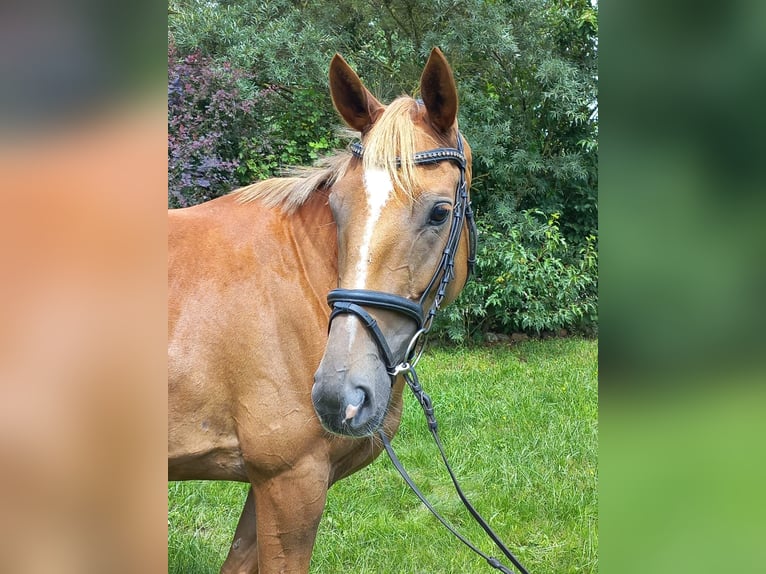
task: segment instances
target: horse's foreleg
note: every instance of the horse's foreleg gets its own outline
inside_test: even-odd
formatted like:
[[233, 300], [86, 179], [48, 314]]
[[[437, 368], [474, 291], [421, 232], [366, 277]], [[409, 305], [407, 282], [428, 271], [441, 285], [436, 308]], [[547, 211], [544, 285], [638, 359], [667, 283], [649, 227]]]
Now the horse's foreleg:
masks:
[[237, 526], [233, 541], [226, 560], [221, 569], [221, 574], [237, 574], [248, 573], [253, 574], [258, 572], [258, 556], [255, 507], [252, 486], [248, 492], [247, 498]]
[[254, 483], [255, 499], [255, 512], [257, 516], [257, 529], [259, 574], [275, 574], [280, 573], [303, 574], [308, 572], [312, 552], [318, 526], [325, 504], [328, 485], [328, 474], [326, 469], [312, 461], [303, 461], [292, 469], [267, 480]]

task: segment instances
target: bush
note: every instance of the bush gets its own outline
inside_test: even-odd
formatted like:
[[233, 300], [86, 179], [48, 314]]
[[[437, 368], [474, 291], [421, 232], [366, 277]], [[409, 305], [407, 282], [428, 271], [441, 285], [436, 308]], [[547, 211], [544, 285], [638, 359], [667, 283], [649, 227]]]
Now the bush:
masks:
[[310, 164], [322, 154], [340, 146], [340, 140], [332, 133], [336, 120], [331, 106], [317, 106], [321, 98], [313, 88], [287, 88], [274, 85], [258, 88], [253, 74], [196, 53], [181, 57], [171, 43], [168, 50], [168, 169], [169, 207], [185, 207], [217, 197], [238, 186], [279, 175], [285, 166]]
[[[240, 140], [254, 130], [253, 111], [255, 99], [241, 97], [238, 83], [247, 78], [244, 74], [225, 64], [217, 65], [211, 59], [195, 54], [179, 57], [171, 44], [168, 49], [168, 182], [170, 207], [182, 207], [211, 199], [229, 191], [236, 185]], [[257, 97], [267, 97], [266, 92]]]
[[548, 216], [540, 210], [527, 210], [495, 222], [479, 220], [480, 244], [478, 252], [476, 274], [466, 286], [457, 302], [440, 313], [435, 324], [437, 336], [459, 342], [482, 338], [486, 332], [510, 333], [519, 331], [537, 334], [565, 329], [586, 334], [595, 334], [597, 322], [597, 248], [595, 235], [588, 235], [576, 250], [569, 246], [561, 231], [557, 212]]
[[333, 131], [337, 121], [335, 113], [331, 107], [316, 105], [325, 95], [319, 95], [313, 88], [297, 88], [282, 91], [280, 100], [271, 102], [270, 106], [260, 110], [262, 127], [260, 133], [242, 140], [240, 148], [238, 174], [242, 184], [281, 175], [286, 166], [313, 164], [321, 155], [325, 155], [342, 146], [342, 142]]

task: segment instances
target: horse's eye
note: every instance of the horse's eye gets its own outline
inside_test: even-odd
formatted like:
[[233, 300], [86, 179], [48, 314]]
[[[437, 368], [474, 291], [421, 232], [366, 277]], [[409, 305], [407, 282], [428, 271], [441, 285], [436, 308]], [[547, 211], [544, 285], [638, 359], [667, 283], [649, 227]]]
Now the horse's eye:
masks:
[[430, 225], [440, 225], [444, 223], [448, 218], [451, 212], [450, 208], [450, 204], [445, 202], [437, 204], [432, 208], [429, 218], [428, 223]]

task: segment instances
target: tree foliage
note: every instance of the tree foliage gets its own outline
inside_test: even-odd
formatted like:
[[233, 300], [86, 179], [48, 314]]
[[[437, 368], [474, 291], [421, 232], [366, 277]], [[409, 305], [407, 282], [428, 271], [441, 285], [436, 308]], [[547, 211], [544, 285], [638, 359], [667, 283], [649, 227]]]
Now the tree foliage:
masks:
[[[275, 174], [284, 165], [306, 162], [341, 144], [334, 131], [338, 123], [327, 89], [327, 66], [334, 52], [342, 53], [380, 100], [387, 101], [402, 93], [416, 95], [421, 68], [432, 46], [440, 46], [453, 67], [460, 93], [460, 126], [474, 150], [473, 198], [487, 244], [498, 250], [510, 249], [509, 244], [493, 241], [494, 234], [509, 235], [509, 221], [521, 226], [522, 214], [538, 210], [547, 218], [556, 213], [555, 226], [567, 248], [556, 255], [565, 267], [578, 265], [581, 249], [597, 250], [597, 52], [598, 10], [589, 0], [319, 0], [310, 2], [303, 0], [171, 0], [169, 40], [179, 53], [206, 59], [242, 72], [235, 81], [241, 101], [249, 101], [249, 133], [232, 135], [238, 183]], [[536, 328], [522, 325], [506, 326], [501, 320], [483, 324], [484, 329]], [[479, 273], [497, 273], [486, 268]]]
[[480, 222], [482, 240], [477, 255], [477, 276], [467, 284], [458, 301], [436, 316], [441, 335], [453, 341], [461, 341], [479, 338], [487, 331], [547, 333], [571, 330], [591, 335], [597, 333], [597, 256], [595, 250], [595, 235], [587, 236], [582, 246], [573, 249], [561, 232], [558, 213], [547, 215], [539, 210], [533, 209], [510, 214], [493, 225], [485, 220]]

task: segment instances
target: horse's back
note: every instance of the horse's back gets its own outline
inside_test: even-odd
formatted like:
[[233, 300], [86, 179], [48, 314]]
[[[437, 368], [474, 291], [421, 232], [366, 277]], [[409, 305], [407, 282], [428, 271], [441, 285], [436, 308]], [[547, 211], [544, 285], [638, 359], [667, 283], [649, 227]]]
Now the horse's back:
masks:
[[256, 437], [265, 420], [280, 416], [280, 405], [299, 402], [296, 415], [305, 421], [312, 372], [321, 357], [326, 317], [323, 299], [335, 276], [334, 262], [320, 260], [322, 251], [334, 248], [334, 227], [326, 225], [326, 216], [288, 217], [257, 202], [240, 204], [232, 194], [194, 207], [169, 212], [168, 249], [168, 281], [169, 471], [171, 479], [204, 478], [246, 480], [242, 450], [253, 449], [252, 441], [266, 440], [267, 434]]

